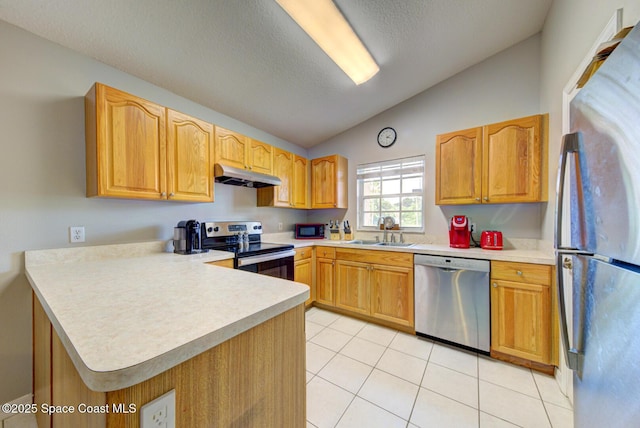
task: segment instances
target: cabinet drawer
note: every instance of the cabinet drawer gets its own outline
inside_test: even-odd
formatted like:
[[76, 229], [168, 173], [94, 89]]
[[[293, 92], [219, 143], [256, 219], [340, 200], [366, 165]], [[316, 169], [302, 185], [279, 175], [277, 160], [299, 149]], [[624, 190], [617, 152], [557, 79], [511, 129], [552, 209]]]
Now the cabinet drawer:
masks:
[[335, 248], [331, 247], [318, 246], [317, 248], [316, 246], [316, 257], [323, 258], [335, 259], [336, 257], [336, 252]]
[[294, 259], [296, 261], [305, 260], [311, 258], [312, 254], [312, 247], [307, 247], [303, 248], [299, 248], [295, 250], [296, 252]]
[[533, 264], [527, 263], [509, 262], [491, 261], [491, 278], [509, 281], [534, 284], [551, 285], [552, 266]]
[[364, 250], [352, 249], [337, 249], [336, 258], [340, 260], [346, 260], [373, 264], [388, 265], [402, 267], [413, 267], [413, 253], [408, 253], [392, 251]]

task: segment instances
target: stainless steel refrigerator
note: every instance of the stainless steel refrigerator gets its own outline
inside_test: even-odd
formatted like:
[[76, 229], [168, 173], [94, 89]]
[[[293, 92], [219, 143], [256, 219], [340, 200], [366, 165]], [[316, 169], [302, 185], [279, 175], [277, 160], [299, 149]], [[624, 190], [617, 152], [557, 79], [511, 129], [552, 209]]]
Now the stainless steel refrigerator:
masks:
[[[574, 426], [579, 427], [640, 427], [640, 25], [637, 25], [572, 101], [570, 109], [571, 133], [564, 136], [559, 163], [556, 211], [556, 251], [561, 332], [566, 361], [573, 371], [574, 401]], [[570, 214], [570, 244], [561, 242], [563, 199], [569, 197]], [[564, 299], [563, 267], [572, 267], [573, 297], [571, 302]], [[566, 320], [567, 305], [572, 305], [572, 320]], [[570, 181], [570, 192], [565, 196], [564, 185], [565, 179]], [[572, 322], [573, 331], [569, 339], [566, 322]], [[567, 163], [571, 165], [569, 173], [566, 168]]]

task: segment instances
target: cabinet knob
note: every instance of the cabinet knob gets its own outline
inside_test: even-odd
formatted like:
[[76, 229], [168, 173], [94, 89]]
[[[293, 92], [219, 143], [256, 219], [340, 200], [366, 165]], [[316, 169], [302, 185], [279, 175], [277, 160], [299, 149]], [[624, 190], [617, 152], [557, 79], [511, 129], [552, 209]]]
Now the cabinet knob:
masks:
[[334, 207], [337, 207], [337, 204], [333, 204]]
[[523, 274], [523, 272], [519, 270], [515, 272], [518, 274], [516, 275], [522, 276]]
[[484, 201], [488, 201], [490, 199], [488, 197], [484, 197], [483, 199]]
[[160, 196], [165, 197], [166, 196], [166, 192], [161, 192]]
[[170, 194], [169, 192], [169, 197], [174, 197], [175, 195], [175, 193], [171, 192]]
[[498, 284], [497, 286], [497, 283], [493, 282], [495, 283], [492, 283], [492, 286], [495, 288], [497, 288]]
[[480, 201], [482, 199], [480, 197], [476, 197], [475, 199], [476, 201]]

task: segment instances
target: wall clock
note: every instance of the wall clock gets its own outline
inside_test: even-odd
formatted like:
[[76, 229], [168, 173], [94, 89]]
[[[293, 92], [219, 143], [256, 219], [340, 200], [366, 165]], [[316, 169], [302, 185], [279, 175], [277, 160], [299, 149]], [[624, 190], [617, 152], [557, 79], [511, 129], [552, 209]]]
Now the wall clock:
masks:
[[385, 127], [378, 133], [377, 140], [378, 144], [383, 148], [387, 148], [394, 144], [397, 138], [397, 134], [394, 128], [390, 127]]

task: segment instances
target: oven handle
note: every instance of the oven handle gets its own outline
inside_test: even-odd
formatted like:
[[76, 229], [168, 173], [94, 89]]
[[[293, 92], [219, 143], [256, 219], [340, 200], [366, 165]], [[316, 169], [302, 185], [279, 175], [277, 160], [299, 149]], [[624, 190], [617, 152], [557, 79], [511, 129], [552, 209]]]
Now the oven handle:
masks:
[[294, 257], [296, 253], [295, 250], [289, 250], [289, 251], [270, 253], [263, 255], [254, 256], [241, 258], [238, 258], [238, 267], [246, 266], [268, 261], [276, 260], [281, 258]]

